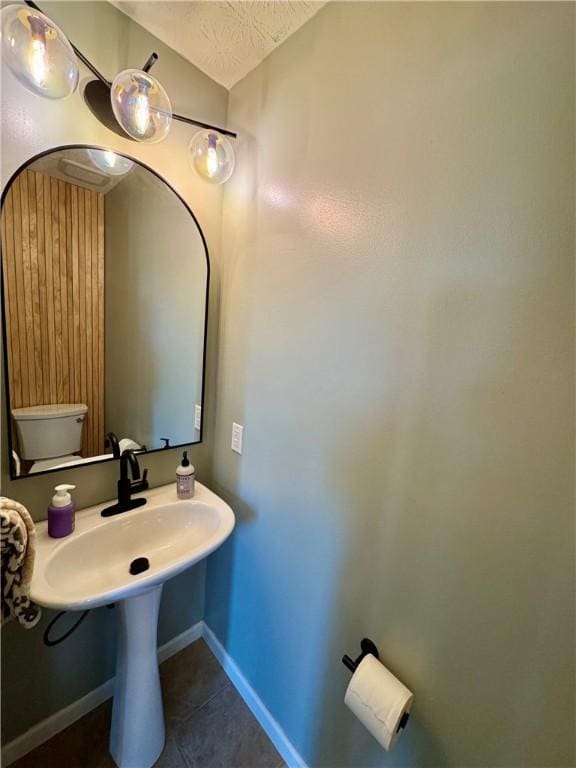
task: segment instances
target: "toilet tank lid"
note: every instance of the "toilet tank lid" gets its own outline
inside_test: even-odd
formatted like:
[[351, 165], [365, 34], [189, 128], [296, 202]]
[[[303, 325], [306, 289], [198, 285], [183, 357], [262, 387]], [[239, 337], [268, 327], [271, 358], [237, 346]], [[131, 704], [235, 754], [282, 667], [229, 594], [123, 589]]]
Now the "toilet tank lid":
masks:
[[40, 419], [59, 418], [83, 415], [87, 413], [88, 407], [84, 404], [50, 404], [12, 409], [12, 414], [15, 419], [24, 420], [33, 420]]

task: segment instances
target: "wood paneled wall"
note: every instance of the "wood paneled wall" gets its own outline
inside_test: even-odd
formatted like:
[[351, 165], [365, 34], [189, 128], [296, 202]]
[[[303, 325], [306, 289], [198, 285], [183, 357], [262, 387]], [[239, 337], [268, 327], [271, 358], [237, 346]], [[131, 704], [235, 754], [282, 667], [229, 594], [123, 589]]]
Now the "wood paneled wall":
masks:
[[2, 211], [2, 241], [4, 288], [7, 328], [7, 347], [11, 404], [12, 408], [55, 403], [85, 403], [88, 407], [87, 419], [84, 425], [82, 451], [83, 457], [103, 453], [104, 426], [104, 195], [36, 172], [26, 170], [20, 174], [9, 189]]

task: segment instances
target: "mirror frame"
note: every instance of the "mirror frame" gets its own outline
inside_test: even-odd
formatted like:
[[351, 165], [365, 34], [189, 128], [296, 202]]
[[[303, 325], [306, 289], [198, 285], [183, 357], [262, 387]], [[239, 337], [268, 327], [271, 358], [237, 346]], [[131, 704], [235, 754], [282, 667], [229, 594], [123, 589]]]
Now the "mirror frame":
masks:
[[[110, 151], [135, 163], [153, 175], [167, 186], [188, 212], [196, 226], [202, 242], [206, 263], [206, 280], [201, 390], [201, 400], [202, 416], [199, 439], [193, 442], [188, 442], [139, 452], [139, 455], [151, 454], [203, 443], [207, 348], [208, 311], [210, 280], [210, 257], [205, 236], [197, 218], [187, 202], [161, 174], [145, 163], [125, 153], [112, 148], [89, 144], [66, 144], [53, 147], [33, 156], [20, 166], [11, 175], [3, 189], [0, 199], [0, 214], [3, 209], [6, 196], [15, 179], [33, 163], [46, 156], [62, 150], [78, 149]], [[21, 480], [32, 479], [57, 472], [81, 469], [85, 467], [109, 463], [118, 460], [111, 456], [110, 458], [84, 462], [75, 466], [70, 466], [63, 469], [53, 468], [26, 475], [16, 475], [12, 455], [13, 446], [12, 435], [12, 420], [9, 381], [6, 310], [2, 245], [0, 240], [0, 294], [3, 351], [2, 349], [4, 383], [3, 390], [6, 401], [6, 408], [9, 476], [11, 480]]]

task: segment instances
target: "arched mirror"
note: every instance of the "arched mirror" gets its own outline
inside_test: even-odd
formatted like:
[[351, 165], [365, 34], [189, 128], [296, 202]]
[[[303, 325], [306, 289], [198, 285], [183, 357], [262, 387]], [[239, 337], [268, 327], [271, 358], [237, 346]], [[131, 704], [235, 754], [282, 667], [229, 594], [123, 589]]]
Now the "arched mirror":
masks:
[[2, 197], [2, 297], [7, 420], [12, 478], [31, 477], [40, 473], [115, 458], [126, 448], [149, 452], [201, 441], [202, 412], [209, 264], [205, 240], [191, 209], [159, 175], [135, 160], [98, 147], [75, 146], [55, 149], [33, 159], [12, 178]]

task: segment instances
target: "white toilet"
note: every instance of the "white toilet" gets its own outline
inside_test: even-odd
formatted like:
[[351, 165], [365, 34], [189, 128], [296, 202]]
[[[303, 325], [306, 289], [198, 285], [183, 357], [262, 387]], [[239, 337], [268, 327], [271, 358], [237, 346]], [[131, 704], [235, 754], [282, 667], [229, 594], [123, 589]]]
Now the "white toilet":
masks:
[[51, 468], [47, 464], [53, 465], [69, 459], [73, 460], [81, 450], [82, 430], [88, 409], [85, 404], [52, 404], [14, 409], [12, 413], [16, 426], [18, 437], [20, 458], [30, 461], [36, 461], [33, 471], [41, 471], [37, 465], [42, 464], [41, 469]]

